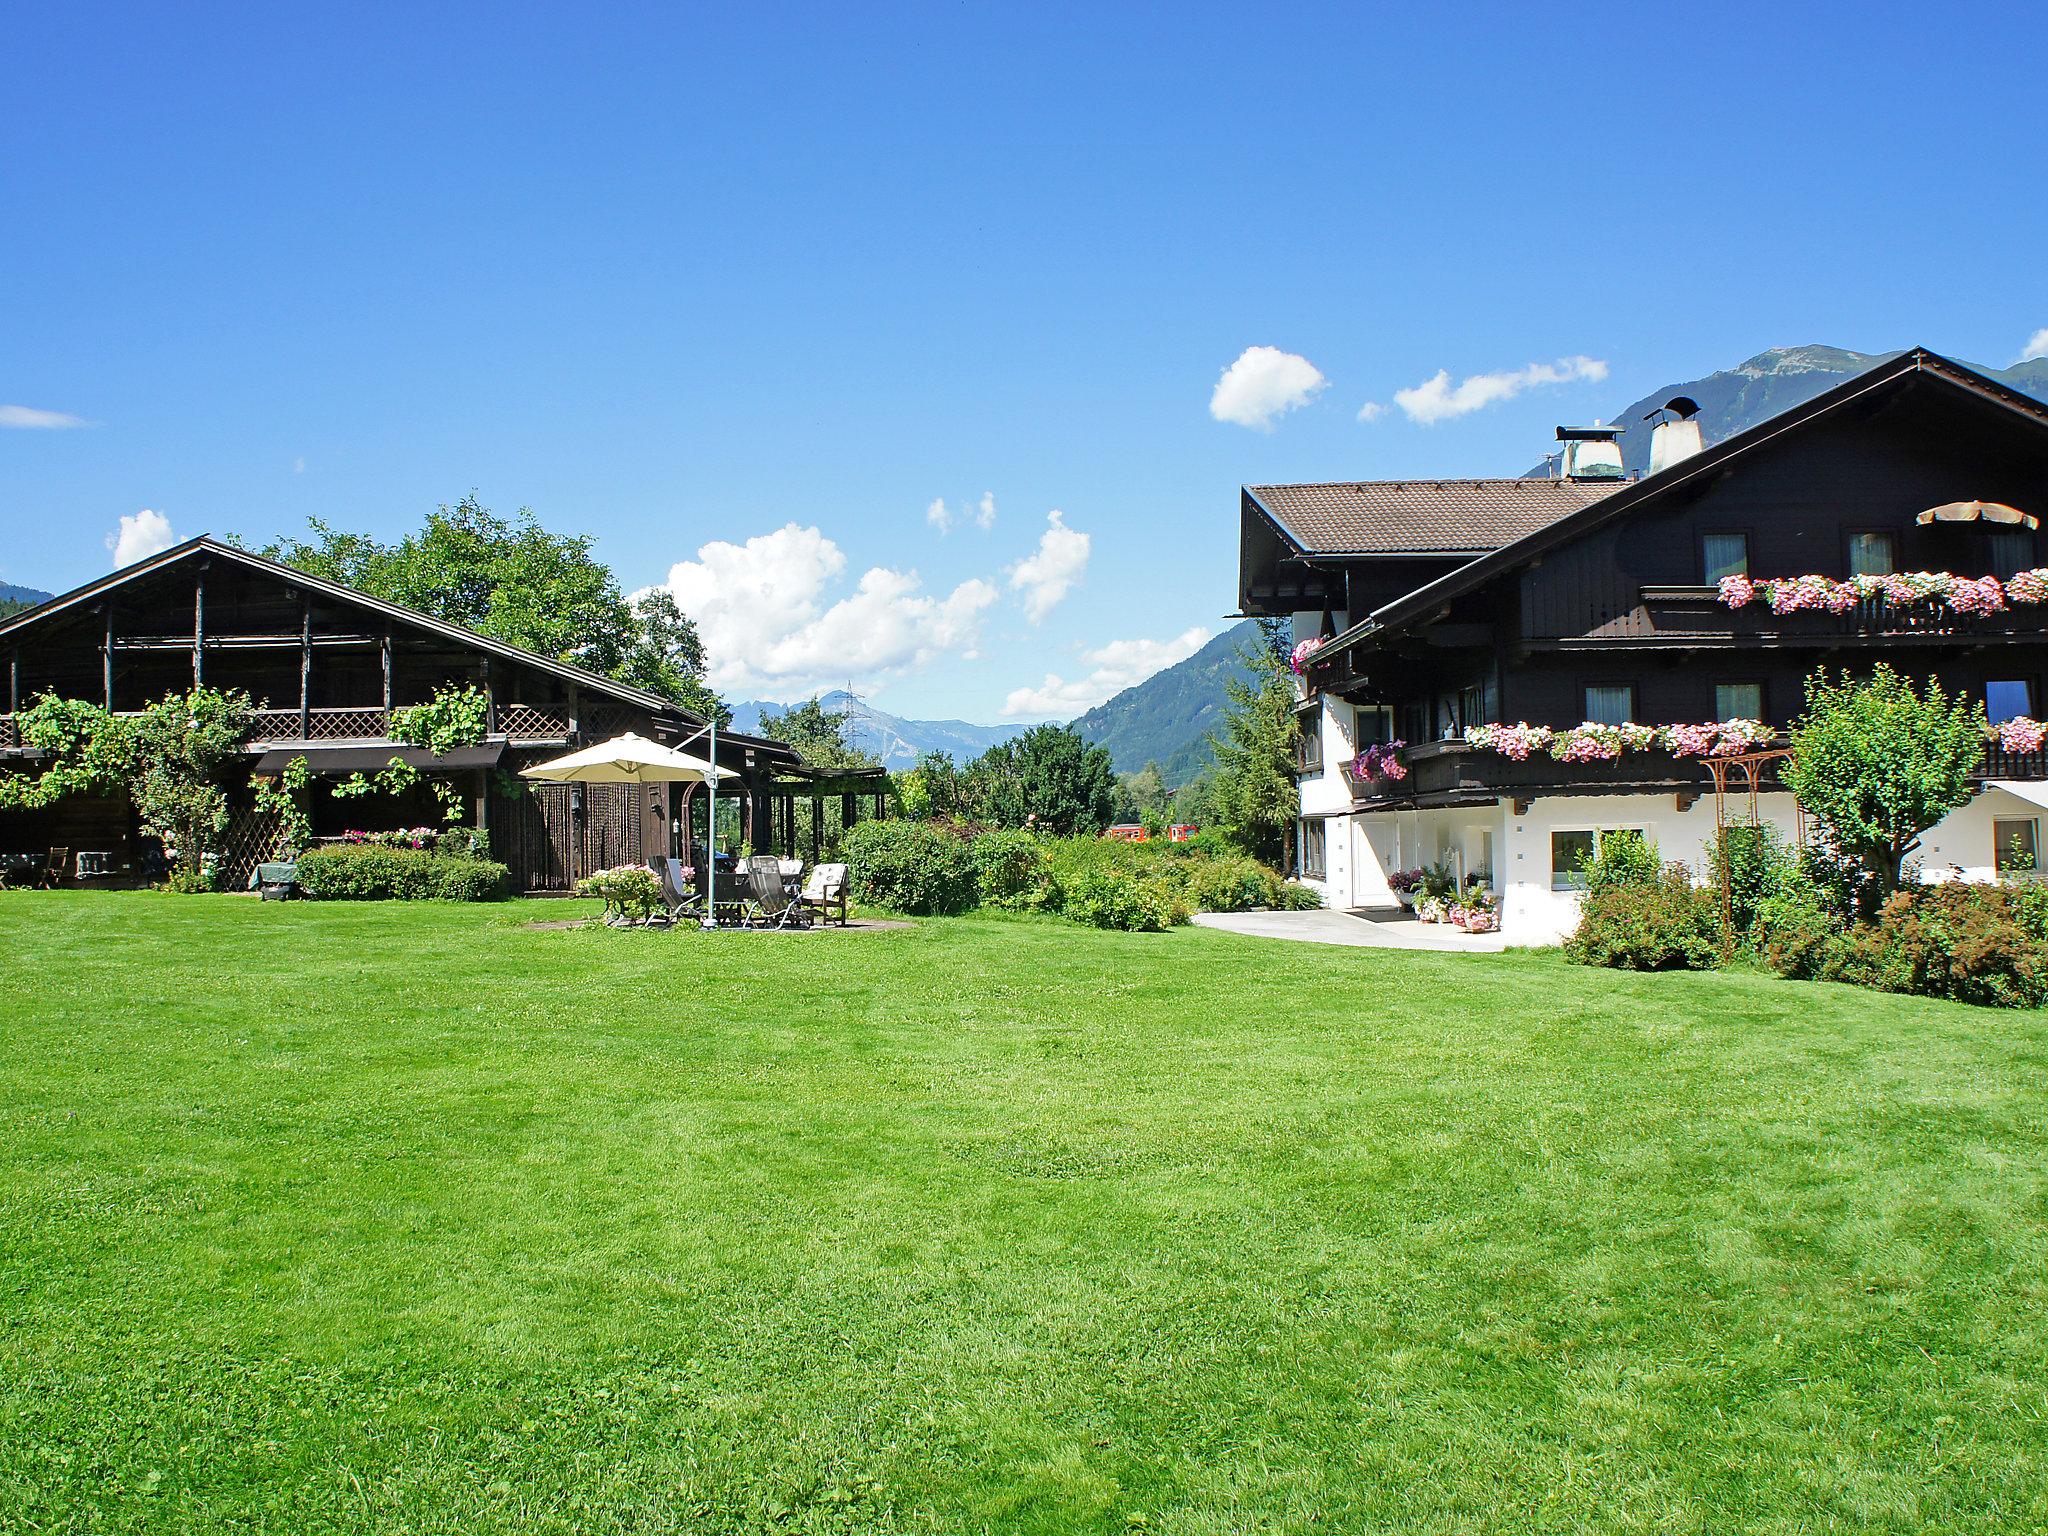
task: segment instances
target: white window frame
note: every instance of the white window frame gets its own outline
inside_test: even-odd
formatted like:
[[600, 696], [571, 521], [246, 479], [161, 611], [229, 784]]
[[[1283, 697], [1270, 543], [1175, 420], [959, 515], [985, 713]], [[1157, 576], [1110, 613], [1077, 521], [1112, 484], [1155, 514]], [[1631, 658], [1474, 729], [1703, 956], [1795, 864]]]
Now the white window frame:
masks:
[[[1994, 816], [1992, 830], [1993, 852], [1993, 870], [1998, 873], [2038, 873], [2040, 859], [2040, 837], [2039, 818], [2023, 816]], [[2014, 827], [2024, 825], [2031, 829], [2035, 864], [2032, 870], [2020, 871], [2007, 865], [2004, 841], [2000, 835], [2000, 829]]]
[[1557, 893], [1582, 893], [1585, 888], [1583, 880], [1567, 876], [1562, 884], [1556, 865], [1555, 839], [1559, 834], [1574, 833], [1589, 833], [1593, 839], [1593, 857], [1596, 861], [1600, 855], [1605, 837], [1622, 832], [1632, 832], [1642, 837], [1646, 843], [1653, 841], [1649, 825], [1628, 824], [1604, 826], [1586, 823], [1576, 823], [1565, 825], [1554, 825], [1547, 830], [1551, 841], [1549, 851], [1550, 873], [1550, 889]]

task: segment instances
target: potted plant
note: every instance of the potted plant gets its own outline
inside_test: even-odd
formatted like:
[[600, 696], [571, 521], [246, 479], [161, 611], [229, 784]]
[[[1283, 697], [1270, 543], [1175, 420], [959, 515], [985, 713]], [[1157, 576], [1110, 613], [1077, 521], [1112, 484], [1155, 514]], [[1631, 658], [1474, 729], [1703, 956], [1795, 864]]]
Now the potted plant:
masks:
[[1389, 886], [1399, 904], [1406, 909], [1414, 911], [1423, 881], [1423, 871], [1419, 868], [1397, 871], [1389, 876]]

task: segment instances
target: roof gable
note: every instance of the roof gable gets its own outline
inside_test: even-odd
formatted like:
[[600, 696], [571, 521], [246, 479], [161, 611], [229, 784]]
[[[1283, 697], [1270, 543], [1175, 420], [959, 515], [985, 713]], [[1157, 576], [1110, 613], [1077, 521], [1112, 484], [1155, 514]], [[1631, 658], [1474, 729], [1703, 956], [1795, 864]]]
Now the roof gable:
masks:
[[[21, 636], [45, 622], [150, 575], [195, 558], [227, 560], [342, 604], [347, 604], [486, 653], [496, 658], [548, 673], [579, 687], [649, 711], [670, 715], [697, 726], [705, 723], [699, 716], [668, 699], [579, 666], [548, 657], [283, 564], [202, 535], [93, 581], [0, 623], [0, 641]], [[775, 747], [783, 745], [734, 733], [731, 739]]]
[[1884, 361], [1813, 398], [1738, 433], [1655, 474], [1624, 485], [1611, 494], [1497, 548], [1372, 613], [1331, 642], [1341, 648], [1371, 633], [1402, 627], [1496, 577], [1525, 566], [1550, 551], [1674, 491], [1721, 472], [1732, 461], [1766, 448], [1783, 436], [1821, 420], [1855, 402], [1919, 379], [1966, 394], [2006, 411], [2027, 429], [2048, 433], [2048, 406], [1939, 354], [1916, 347]]

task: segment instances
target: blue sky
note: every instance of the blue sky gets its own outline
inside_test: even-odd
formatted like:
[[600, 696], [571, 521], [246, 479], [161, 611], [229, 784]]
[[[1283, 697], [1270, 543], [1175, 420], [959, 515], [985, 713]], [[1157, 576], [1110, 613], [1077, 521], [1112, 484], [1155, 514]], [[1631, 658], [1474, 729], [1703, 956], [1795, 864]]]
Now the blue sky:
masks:
[[[111, 534], [235, 532], [258, 542], [318, 517], [392, 536], [464, 492], [590, 534], [630, 587], [670, 579], [705, 608], [731, 693], [791, 695], [854, 678], [885, 708], [916, 715], [1066, 714], [1221, 626], [1232, 602], [1237, 485], [1258, 480], [1520, 472], [1561, 420], [1606, 415], [1650, 388], [1797, 342], [1877, 350], [1916, 343], [2002, 366], [2048, 324], [2039, 78], [2048, 22], [2034, 7], [1847, 7], [1314, 7], [82, 6], [17, 10], [0, 60], [1, 404], [0, 579], [61, 590], [109, 568]], [[1445, 370], [1449, 387], [1408, 397], [1425, 416], [1465, 379], [1539, 366], [1558, 378], [1425, 424], [1397, 399]], [[1232, 421], [1210, 413], [1221, 372], [1254, 346], [1304, 360], [1322, 384], [1304, 393], [1296, 364], [1255, 352]]]

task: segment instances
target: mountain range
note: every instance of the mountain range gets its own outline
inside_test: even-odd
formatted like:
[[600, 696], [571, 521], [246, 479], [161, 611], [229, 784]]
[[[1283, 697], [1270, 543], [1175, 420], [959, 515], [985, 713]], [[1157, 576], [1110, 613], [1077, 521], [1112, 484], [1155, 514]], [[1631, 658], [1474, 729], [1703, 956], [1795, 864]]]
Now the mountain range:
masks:
[[48, 601], [52, 594], [38, 590], [0, 582], [0, 617], [4, 617]]
[[[979, 725], [957, 720], [916, 720], [890, 714], [841, 689], [820, 695], [822, 708], [845, 718], [844, 738], [848, 746], [867, 753], [892, 770], [907, 769], [925, 752], [942, 751], [963, 763], [1030, 728], [1027, 724]], [[757, 735], [764, 715], [780, 714], [784, 706], [766, 700], [734, 704], [733, 730]]]

